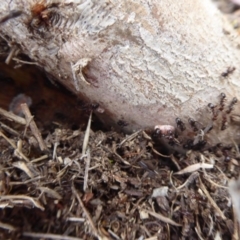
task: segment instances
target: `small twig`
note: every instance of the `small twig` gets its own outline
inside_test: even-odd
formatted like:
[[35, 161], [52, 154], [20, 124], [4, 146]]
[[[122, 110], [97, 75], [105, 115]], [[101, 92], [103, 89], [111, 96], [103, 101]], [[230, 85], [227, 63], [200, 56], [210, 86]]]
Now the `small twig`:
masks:
[[37, 177], [27, 180], [23, 182], [9, 182], [10, 187], [11, 186], [18, 185], [25, 185], [31, 182], [33, 182], [41, 179], [45, 177], [41, 176], [37, 176]]
[[48, 155], [44, 155], [38, 158], [33, 159], [35, 160], [31, 160], [31, 163], [35, 163], [46, 159], [49, 157]]
[[41, 150], [41, 151], [46, 150], [47, 150], [47, 148], [42, 138], [40, 131], [39, 131], [35, 122], [33, 119], [33, 116], [32, 116], [28, 107], [26, 103], [22, 103], [24, 104], [21, 104], [22, 112], [24, 113], [27, 124], [28, 123], [33, 134], [37, 140], [39, 144], [39, 146]]
[[46, 233], [41, 233], [27, 232], [23, 232], [22, 235], [28, 237], [42, 239], [48, 239], [65, 240], [83, 240], [80, 238], [74, 237], [61, 235]]
[[72, 222], [85, 222], [85, 219], [83, 218], [73, 217], [69, 217], [65, 220]]
[[90, 133], [91, 127], [92, 116], [92, 112], [91, 111], [89, 118], [88, 123], [85, 134], [82, 148], [82, 155], [85, 155], [86, 153], [87, 148], [89, 140]]
[[5, 61], [6, 64], [9, 64], [11, 60], [16, 53], [16, 52], [18, 49], [16, 45], [12, 46], [12, 47], [6, 60]]
[[0, 109], [0, 115], [1, 115], [18, 123], [24, 125], [26, 125], [26, 120], [23, 118], [18, 116], [11, 112], [9, 112], [1, 108]]
[[221, 210], [216, 203], [212, 198], [206, 188], [202, 182], [201, 178], [199, 176], [199, 179], [200, 187], [208, 199], [210, 203], [216, 211], [220, 217], [224, 220], [226, 220], [227, 219]]
[[91, 157], [90, 154], [90, 150], [88, 147], [87, 152], [87, 157], [85, 163], [85, 171], [84, 180], [83, 191], [85, 192], [87, 190], [88, 176], [89, 169]]
[[77, 199], [79, 203], [81, 208], [82, 208], [85, 215], [89, 223], [92, 230], [92, 232], [94, 235], [96, 237], [100, 239], [101, 239], [101, 238], [96, 227], [95, 227], [91, 217], [89, 213], [85, 207], [77, 191], [74, 186], [74, 183], [72, 186], [72, 190]]
[[170, 225], [181, 227], [182, 225], [177, 223], [171, 219], [164, 216], [163, 215], [152, 211], [146, 210], [147, 214], [148, 213], [154, 217], [168, 224], [172, 224]]
[[59, 146], [59, 142], [58, 141], [54, 143], [53, 154], [53, 155], [52, 159], [55, 160], [57, 156], [57, 147]]
[[13, 58], [12, 59], [18, 63], [21, 63], [29, 65], [35, 65], [39, 66], [40, 65], [36, 62], [31, 62], [22, 60], [15, 57]]

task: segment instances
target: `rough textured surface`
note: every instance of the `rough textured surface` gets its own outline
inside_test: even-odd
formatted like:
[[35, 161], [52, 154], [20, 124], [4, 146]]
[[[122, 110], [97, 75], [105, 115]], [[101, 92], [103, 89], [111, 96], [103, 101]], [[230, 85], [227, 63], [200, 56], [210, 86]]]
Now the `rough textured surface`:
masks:
[[[234, 97], [239, 97], [240, 84], [238, 80], [240, 71], [238, 68], [226, 78], [220, 75], [230, 67], [239, 66], [240, 62], [236, 38], [218, 11], [209, 0], [190, 1], [182, 0], [172, 3], [166, 0], [162, 1], [155, 0], [147, 1], [121, 1], [67, 0], [60, 3], [56, 1], [34, 1], [30, 3], [19, 0], [12, 1], [8, 0], [1, 4], [1, 17], [5, 16], [12, 10], [20, 9], [24, 13], [18, 18], [12, 19], [2, 24], [0, 32], [20, 45], [23, 51], [32, 59], [36, 61], [48, 72], [77, 94], [93, 102], [98, 102], [106, 111], [100, 117], [107, 123], [115, 124], [120, 120], [127, 123], [126, 130], [133, 130], [142, 127], [151, 127], [157, 124], [174, 124], [176, 116], [186, 121], [189, 117], [200, 120], [202, 124], [207, 124], [211, 119], [211, 112], [206, 110], [208, 102], [217, 103], [221, 92], [225, 92], [229, 101]], [[206, 116], [202, 117], [203, 112]]]

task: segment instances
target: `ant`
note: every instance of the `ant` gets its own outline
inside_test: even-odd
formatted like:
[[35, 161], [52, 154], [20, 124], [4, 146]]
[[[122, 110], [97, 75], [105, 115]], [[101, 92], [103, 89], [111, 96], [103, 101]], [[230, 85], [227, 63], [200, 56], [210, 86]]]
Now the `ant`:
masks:
[[227, 109], [226, 113], [229, 114], [232, 112], [234, 106], [237, 102], [238, 101], [236, 97], [234, 97], [230, 103], [228, 107], [228, 111]]
[[186, 128], [185, 124], [183, 122], [180, 118], [176, 118], [175, 120], [178, 128], [180, 128], [181, 131], [184, 131]]
[[229, 74], [231, 74], [237, 69], [235, 67], [228, 67], [226, 71], [221, 74], [222, 77], [227, 78], [225, 77], [229, 76]]
[[36, 31], [36, 33], [40, 34], [44, 34], [44, 32], [47, 28], [51, 26], [52, 22], [59, 18], [60, 15], [58, 14], [56, 9], [60, 3], [48, 3], [44, 0], [40, 0], [31, 7], [31, 13], [32, 17], [29, 22], [29, 27], [32, 31]]
[[213, 119], [213, 121], [217, 119], [218, 115], [218, 111], [215, 110], [216, 106], [214, 104], [210, 103], [209, 102], [208, 106], [211, 110], [213, 115], [212, 121]]
[[219, 110], [222, 111], [224, 108], [224, 103], [226, 99], [226, 97], [225, 93], [221, 93], [220, 96], [220, 106]]
[[128, 123], [127, 122], [123, 120], [119, 120], [117, 123], [120, 127], [124, 127], [128, 126]]
[[199, 130], [196, 124], [198, 122], [194, 120], [195, 119], [189, 118], [188, 121], [190, 125], [193, 129], [194, 133], [195, 132]]
[[227, 117], [225, 113], [222, 118], [221, 130], [225, 130], [227, 127]]

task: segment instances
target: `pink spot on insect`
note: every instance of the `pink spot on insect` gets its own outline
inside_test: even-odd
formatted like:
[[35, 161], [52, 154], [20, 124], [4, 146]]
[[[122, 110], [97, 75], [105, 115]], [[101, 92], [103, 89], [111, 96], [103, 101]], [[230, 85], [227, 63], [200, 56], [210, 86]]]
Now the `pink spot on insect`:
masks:
[[156, 125], [155, 127], [155, 131], [160, 133], [160, 135], [165, 136], [171, 135], [174, 134], [175, 130], [175, 128], [173, 126], [169, 125]]
[[30, 107], [32, 103], [32, 101], [31, 97], [30, 97], [26, 95], [21, 93], [20, 95], [19, 93], [16, 97], [15, 96], [12, 100], [9, 106], [9, 111], [10, 111], [17, 115], [21, 117], [24, 117], [24, 115], [21, 108], [21, 104], [25, 103]]

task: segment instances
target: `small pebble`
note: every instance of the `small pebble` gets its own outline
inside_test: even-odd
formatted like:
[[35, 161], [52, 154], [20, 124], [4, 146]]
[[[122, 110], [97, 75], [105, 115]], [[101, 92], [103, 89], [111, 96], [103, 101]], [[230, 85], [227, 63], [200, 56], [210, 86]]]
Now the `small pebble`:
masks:
[[21, 108], [21, 104], [25, 103], [30, 107], [32, 103], [32, 101], [31, 97], [28, 96], [22, 93], [18, 94], [17, 96], [13, 98], [9, 106], [9, 111], [12, 112], [17, 115], [21, 117], [24, 117], [24, 115]]

